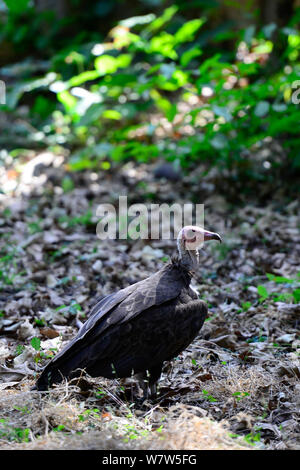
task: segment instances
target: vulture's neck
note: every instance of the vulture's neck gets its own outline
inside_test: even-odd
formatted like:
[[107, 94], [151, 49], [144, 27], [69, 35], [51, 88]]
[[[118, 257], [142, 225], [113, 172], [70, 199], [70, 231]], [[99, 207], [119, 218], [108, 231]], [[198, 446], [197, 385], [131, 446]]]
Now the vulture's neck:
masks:
[[181, 239], [179, 239], [177, 245], [178, 243], [179, 260], [182, 266], [189, 271], [195, 271], [198, 265], [199, 259], [199, 255], [198, 250], [187, 250], [185, 247], [184, 241]]

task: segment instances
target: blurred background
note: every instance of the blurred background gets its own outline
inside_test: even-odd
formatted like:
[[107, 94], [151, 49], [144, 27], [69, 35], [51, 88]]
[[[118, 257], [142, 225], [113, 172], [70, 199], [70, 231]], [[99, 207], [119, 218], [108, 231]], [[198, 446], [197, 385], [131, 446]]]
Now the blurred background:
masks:
[[152, 164], [158, 160], [168, 164], [154, 169], [158, 177], [177, 179], [192, 172], [217, 186], [217, 190], [236, 201], [251, 194], [274, 197], [276, 190], [289, 196], [298, 188], [294, 183], [299, 174], [300, 72], [299, 0], [250, 0], [245, 2], [193, 0], [189, 1], [139, 0], [128, 2], [121, 0], [19, 0], [0, 0], [0, 77], [6, 88], [6, 99], [0, 110], [0, 155], [2, 190], [15, 189], [20, 176], [21, 166], [43, 149], [63, 157], [63, 171], [70, 173], [67, 179], [61, 174], [64, 189], [71, 189], [77, 177], [72, 174], [89, 169], [108, 173], [130, 162]]

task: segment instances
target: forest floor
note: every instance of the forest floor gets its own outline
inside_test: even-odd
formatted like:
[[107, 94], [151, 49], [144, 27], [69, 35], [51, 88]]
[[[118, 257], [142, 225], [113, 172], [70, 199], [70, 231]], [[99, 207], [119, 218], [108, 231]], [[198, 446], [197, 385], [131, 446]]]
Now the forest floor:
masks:
[[[226, 198], [214, 180], [213, 173], [204, 178], [196, 171], [175, 181], [154, 178], [153, 166], [128, 164], [114, 171], [66, 173], [63, 158], [46, 153], [26, 162], [21, 173], [1, 169], [0, 180], [6, 194], [0, 195], [3, 206], [0, 226], [0, 449], [300, 449], [300, 339], [299, 332], [300, 310], [300, 279], [299, 274], [300, 240], [299, 231], [300, 221], [298, 201], [292, 199], [285, 203], [279, 196], [267, 201], [234, 201]], [[212, 242], [201, 251], [199, 269], [192, 284], [209, 306], [209, 315], [199, 335], [190, 346], [164, 369], [157, 399], [144, 402], [134, 379], [114, 380], [87, 377], [79, 383], [64, 383], [45, 393], [29, 391], [41, 369], [53, 355], [78, 332], [78, 320], [84, 322], [95, 299], [145, 278], [160, 268], [177, 248], [174, 240], [99, 240], [96, 235], [96, 207], [105, 201], [117, 205], [119, 195], [128, 195], [128, 203], [205, 203], [205, 227], [222, 234], [223, 244]]]

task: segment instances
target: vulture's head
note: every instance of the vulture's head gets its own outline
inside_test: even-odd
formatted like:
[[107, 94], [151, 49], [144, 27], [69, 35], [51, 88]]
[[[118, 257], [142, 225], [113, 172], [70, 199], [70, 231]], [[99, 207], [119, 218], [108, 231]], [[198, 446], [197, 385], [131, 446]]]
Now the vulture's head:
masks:
[[203, 246], [204, 242], [211, 240], [217, 240], [222, 243], [221, 236], [217, 233], [208, 231], [201, 227], [189, 225], [182, 228], [179, 233], [177, 239], [177, 243], [179, 254], [179, 258], [184, 265], [190, 269], [193, 269], [198, 263], [198, 250]]

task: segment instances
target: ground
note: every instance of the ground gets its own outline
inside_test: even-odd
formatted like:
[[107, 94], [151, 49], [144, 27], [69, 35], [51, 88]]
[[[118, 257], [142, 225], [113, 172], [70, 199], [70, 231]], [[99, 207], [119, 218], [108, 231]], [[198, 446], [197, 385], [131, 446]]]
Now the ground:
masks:
[[[0, 449], [79, 448], [96, 449], [300, 449], [300, 409], [299, 264], [300, 246], [298, 201], [292, 198], [285, 202], [278, 191], [272, 199], [234, 197], [211, 172], [204, 177], [196, 168], [189, 176], [180, 175], [174, 179], [156, 178], [158, 163], [145, 166], [131, 163], [97, 173], [89, 171], [69, 174], [64, 164], [64, 156], [43, 153], [25, 161], [21, 173], [1, 169], [0, 180], [6, 194], [0, 195], [3, 208], [0, 224], [0, 283]], [[160, 382], [158, 398], [143, 403], [134, 378], [124, 381], [85, 377], [80, 383], [65, 383], [45, 394], [29, 391], [41, 369], [53, 354], [76, 334], [80, 322], [84, 322], [95, 299], [142, 279], [159, 269], [176, 250], [175, 240], [99, 240], [96, 235], [96, 208], [102, 202], [117, 204], [119, 195], [128, 195], [128, 203], [205, 203], [205, 227], [221, 234], [223, 245], [212, 242], [201, 251], [199, 268], [192, 284], [209, 306], [209, 315], [199, 335], [186, 351], [166, 365]]]

